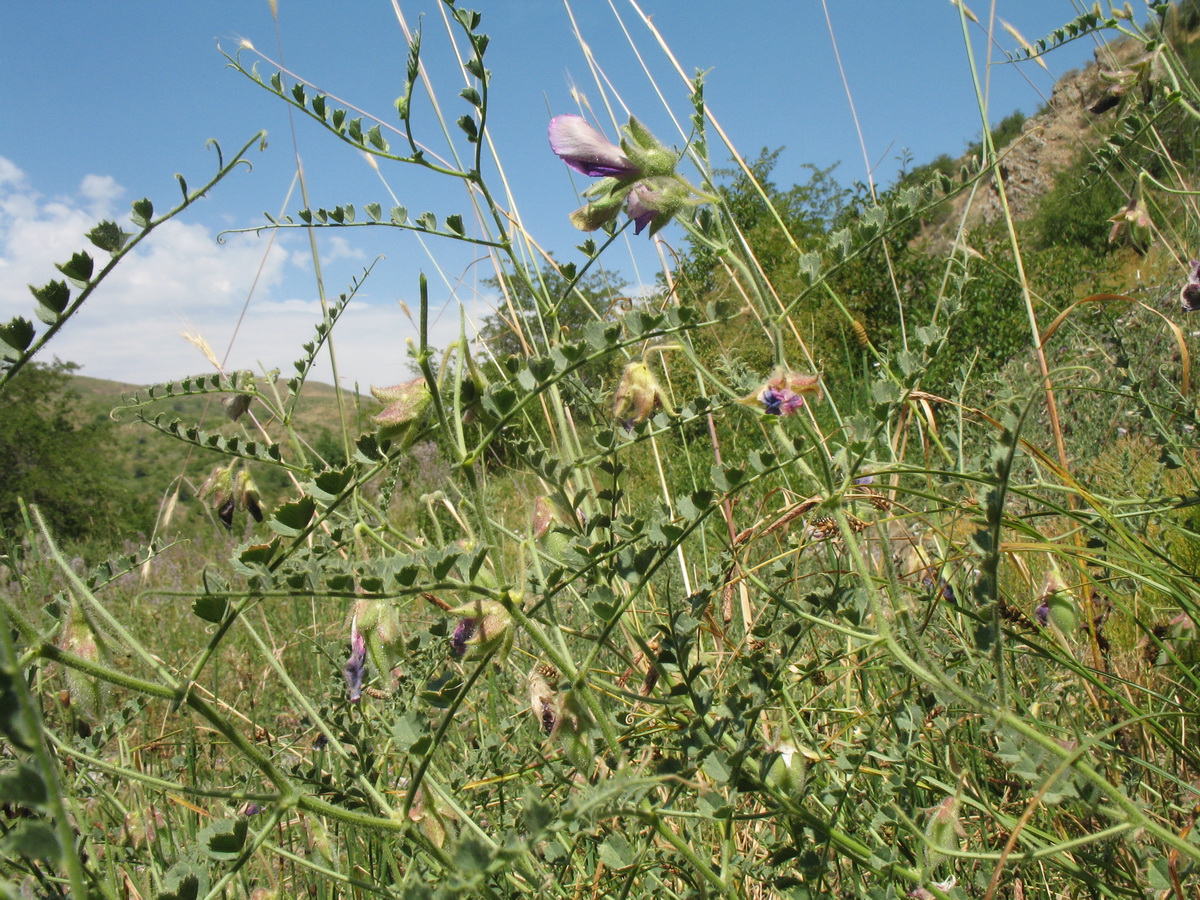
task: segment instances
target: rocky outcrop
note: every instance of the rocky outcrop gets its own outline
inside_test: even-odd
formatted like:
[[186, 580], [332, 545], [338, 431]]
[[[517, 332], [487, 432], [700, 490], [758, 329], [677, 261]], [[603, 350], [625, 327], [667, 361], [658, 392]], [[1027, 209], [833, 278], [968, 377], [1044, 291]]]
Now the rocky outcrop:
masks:
[[[1103, 117], [1115, 115], [1115, 110], [1098, 114], [1090, 110], [1108, 91], [1110, 83], [1100, 77], [1100, 71], [1120, 69], [1136, 58], [1142, 49], [1135, 41], [1126, 40], [1096, 49], [1093, 62], [1083, 70], [1067, 74], [1056, 84], [1046, 108], [1026, 121], [1020, 135], [999, 151], [998, 172], [1003, 181], [1010, 211], [1017, 221], [1032, 214], [1039, 199], [1053, 187], [1057, 174], [1070, 165], [1080, 151], [1099, 142], [1102, 131], [1096, 127]], [[971, 196], [965, 192], [954, 199], [949, 214], [918, 240], [931, 252], [947, 252], [965, 214], [966, 230], [1003, 218], [1003, 203], [994, 177], [990, 177], [975, 195], [970, 209], [965, 208]]]

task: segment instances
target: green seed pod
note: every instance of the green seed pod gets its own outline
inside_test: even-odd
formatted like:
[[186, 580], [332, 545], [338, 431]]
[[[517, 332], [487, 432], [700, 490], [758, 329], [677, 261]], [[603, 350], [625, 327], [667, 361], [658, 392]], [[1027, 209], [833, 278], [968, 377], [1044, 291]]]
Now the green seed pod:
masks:
[[[61, 644], [62, 649], [82, 659], [96, 663], [106, 663], [108, 658], [107, 649], [78, 603], [73, 603], [64, 626]], [[70, 704], [80, 718], [89, 722], [97, 722], [101, 716], [104, 690], [99, 680], [71, 667], [65, 667], [65, 673]]]
[[927, 840], [925, 851], [925, 862], [927, 869], [931, 871], [946, 858], [946, 851], [959, 850], [959, 838], [966, 835], [959, 816], [960, 802], [958, 796], [949, 796], [931, 810], [925, 833]]
[[798, 793], [805, 783], [806, 768], [804, 757], [790, 741], [778, 741], [768, 752], [762, 762], [762, 778], [767, 784], [789, 793]]

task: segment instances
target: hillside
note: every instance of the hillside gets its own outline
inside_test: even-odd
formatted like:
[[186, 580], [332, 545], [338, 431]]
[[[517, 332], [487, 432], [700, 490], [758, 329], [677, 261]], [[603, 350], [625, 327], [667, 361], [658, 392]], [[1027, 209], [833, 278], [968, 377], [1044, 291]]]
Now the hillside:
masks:
[[[1114, 83], [1102, 75], [1121, 70], [1135, 60], [1142, 48], [1130, 39], [1107, 43], [1095, 51], [1093, 62], [1083, 69], [1066, 73], [1056, 84], [1047, 105], [1025, 121], [1019, 133], [998, 150], [1007, 201], [1014, 221], [1028, 220], [1037, 210], [1039, 201], [1057, 184], [1057, 176], [1074, 163], [1082, 151], [1097, 147], [1110, 125], [1113, 107], [1098, 112]], [[932, 254], [947, 254], [960, 226], [968, 233], [979, 227], [1000, 221], [1004, 214], [1000, 193], [994, 179], [988, 178], [979, 192], [960, 193], [948, 202], [937, 219], [923, 230], [915, 243]], [[969, 154], [958, 159], [954, 169], [977, 167], [978, 161]]]
[[[187, 505], [213, 465], [224, 459], [217, 453], [202, 450], [159, 432], [137, 418], [137, 411], [121, 408], [145, 386], [75, 375], [70, 378], [70, 388], [78, 394], [82, 413], [92, 421], [109, 423], [113, 437], [112, 468], [143, 510], [154, 510], [178, 482], [181, 486], [180, 500], [185, 504], [174, 519], [177, 526], [189, 516]], [[150, 419], [161, 412], [167, 422], [173, 419], [227, 436], [240, 435], [248, 439], [261, 439], [264, 432], [275, 442], [289, 440], [285, 432], [272, 420], [262, 418], [264, 410], [253, 405], [238, 422], [230, 421], [216, 396], [175, 397], [155, 403], [143, 411]], [[306, 382], [297, 409], [295, 429], [307, 441], [310, 449], [334, 464], [345, 459], [340, 435], [338, 402], [334, 386], [316, 382]], [[352, 436], [359, 434], [366, 416], [378, 406], [373, 399], [345, 391], [342, 397]], [[264, 498], [273, 503], [289, 494], [291, 487], [278, 470], [254, 468]], [[280, 381], [276, 387], [286, 399], [286, 386]]]

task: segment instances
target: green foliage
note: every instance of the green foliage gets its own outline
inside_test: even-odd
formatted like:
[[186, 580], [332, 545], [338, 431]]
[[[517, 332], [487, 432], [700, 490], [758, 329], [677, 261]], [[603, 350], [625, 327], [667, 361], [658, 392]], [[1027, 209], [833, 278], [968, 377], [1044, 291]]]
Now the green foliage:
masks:
[[[254, 891], [406, 897], [746, 896], [841, 897], [1007, 895], [1032, 884], [1052, 895], [1137, 896], [1195, 878], [1200, 852], [1188, 836], [1195, 801], [1196, 633], [1196, 419], [1179, 360], [1165, 357], [1156, 307], [1118, 296], [1031, 335], [1029, 319], [1065, 312], [1075, 293], [1119, 277], [1062, 197], [1025, 233], [1008, 221], [981, 228], [937, 259], [917, 247], [925, 223], [990, 167], [881, 192], [837, 186], [827, 169], [788, 191], [769, 182], [776, 155], [767, 153], [699, 210], [678, 210], [690, 243], [663, 296], [618, 302], [599, 265], [607, 244], [583, 242], [584, 264], [528, 269], [525, 238], [497, 224], [498, 289], [512, 300], [484, 325], [482, 348], [465, 335], [439, 353], [429, 345], [430, 300], [422, 277], [415, 383], [374, 391], [391, 410], [366, 423], [300, 415], [315, 397], [303, 381], [339, 319], [344, 299], [318, 324], [289, 381], [237, 373], [170, 380], [127, 400], [144, 425], [217, 462], [201, 492], [224, 520], [259, 507], [249, 467], [273, 474], [281, 496], [236, 539], [209, 532], [173, 580], [160, 569], [181, 549], [153, 545], [81, 576], [44, 516], [12, 525], [30, 552], [1, 557], [0, 720], [13, 760], [0, 769], [0, 799], [31, 812], [4, 832], [0, 872], [28, 892], [195, 897]], [[411, 110], [422, 87], [416, 36], [398, 106], [409, 154], [306, 87], [248, 76], [359, 150], [457, 182], [465, 172], [431, 165], [420, 152]], [[448, 4], [466, 54], [460, 145], [473, 198], [500, 223], [481, 156], [490, 103], [479, 14]], [[1151, 189], [1172, 167], [1110, 137], [1105, 177]], [[195, 403], [237, 397], [230, 422], [204, 427]], [[693, 91], [696, 160], [708, 151], [701, 83]], [[1046, 384], [1062, 393], [1066, 425], [1103, 415], [1075, 437], [1050, 411]], [[280, 432], [243, 433], [248, 410], [272, 418]], [[1187, 210], [1159, 197], [1158, 213], [1185, 217], [1168, 235], [1193, 229]], [[1066, 25], [1055, 41], [1105, 26], [1095, 15]], [[1055, 369], [1039, 369], [1028, 351], [1054, 340]], [[357, 213], [343, 206], [325, 213], [323, 227], [350, 227]], [[66, 300], [53, 283], [36, 296], [49, 315]], [[106, 227], [93, 237], [102, 250], [124, 240]], [[1117, 421], [1125, 456], [1105, 456]], [[448, 218], [445, 238], [473, 240]], [[88, 277], [77, 259], [62, 274]]]
[[[511, 356], [522, 357], [529, 353], [530, 348], [560, 335], [569, 339], [580, 334], [590, 323], [612, 321], [622, 305], [628, 306], [631, 301], [620, 294], [629, 286], [623, 278], [603, 270], [582, 271], [574, 263], [565, 266], [547, 265], [531, 275], [524, 269], [485, 279], [483, 285], [496, 293], [496, 312], [484, 318], [479, 328], [479, 340], [489, 357], [501, 361]], [[550, 298], [549, 305], [541, 298]]]

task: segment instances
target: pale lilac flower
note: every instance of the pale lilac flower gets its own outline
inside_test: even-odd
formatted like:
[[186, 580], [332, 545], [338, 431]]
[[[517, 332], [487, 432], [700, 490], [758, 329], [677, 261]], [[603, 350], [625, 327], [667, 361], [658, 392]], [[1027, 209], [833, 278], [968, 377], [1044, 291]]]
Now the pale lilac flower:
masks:
[[359, 630], [356, 619], [352, 622], [351, 637], [351, 654], [344, 665], [343, 672], [348, 688], [350, 703], [357, 703], [361, 698], [367, 651], [365, 639]]
[[760, 399], [767, 414], [784, 416], [793, 414], [804, 405], [804, 397], [787, 389], [768, 388], [760, 394]]
[[621, 148], [608, 141], [604, 136], [581, 117], [573, 115], [561, 115], [552, 119], [549, 128], [549, 138], [552, 151], [572, 168], [590, 177], [607, 177], [626, 179], [639, 177], [642, 173]]

